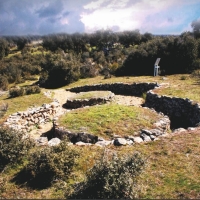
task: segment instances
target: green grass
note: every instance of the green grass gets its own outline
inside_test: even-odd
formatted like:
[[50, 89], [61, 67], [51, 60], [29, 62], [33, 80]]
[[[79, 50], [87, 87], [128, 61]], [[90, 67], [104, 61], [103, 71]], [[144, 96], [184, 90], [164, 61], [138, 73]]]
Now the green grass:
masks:
[[75, 95], [74, 97], [70, 98], [71, 99], [84, 99], [99, 98], [104, 98], [109, 97], [107, 96], [111, 93], [108, 91], [92, 91], [90, 92], [81, 92]]
[[112, 103], [110, 104], [102, 105], [81, 109], [76, 110], [66, 114], [66, 115], [60, 117], [59, 122], [60, 125], [65, 126], [69, 129], [77, 131], [84, 127], [89, 132], [99, 136], [104, 136], [102, 137], [110, 138], [114, 134], [123, 136], [130, 135], [135, 135], [137, 131], [138, 131], [142, 128], [152, 128], [154, 123], [159, 117], [158, 115], [148, 110], [137, 107], [133, 107], [121, 105], [116, 104]]

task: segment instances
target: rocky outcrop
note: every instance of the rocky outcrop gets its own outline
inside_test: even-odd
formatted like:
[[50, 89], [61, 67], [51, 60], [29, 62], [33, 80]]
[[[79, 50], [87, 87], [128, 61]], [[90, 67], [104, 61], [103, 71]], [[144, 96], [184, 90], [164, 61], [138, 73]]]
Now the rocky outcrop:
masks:
[[62, 106], [64, 107], [67, 108], [76, 109], [74, 108], [79, 108], [87, 106], [92, 106], [98, 104], [103, 104], [108, 102], [112, 100], [114, 96], [114, 94], [110, 92], [107, 96], [108, 97], [89, 98], [91, 99], [71, 99], [73, 100], [68, 99], [66, 103]]
[[170, 116], [169, 117], [171, 121], [171, 127], [174, 128], [184, 127], [183, 128], [189, 127], [193, 127], [197, 126], [200, 121], [200, 106], [198, 103], [194, 103], [193, 101], [186, 98], [171, 97], [162, 95], [155, 94], [151, 89], [148, 93], [147, 91], [145, 106], [146, 106], [150, 108], [154, 108], [157, 112], [161, 112], [168, 116]]
[[103, 84], [87, 85], [73, 88], [69, 89], [69, 91], [74, 92], [80, 92], [97, 91], [110, 91], [114, 93], [114, 94], [127, 95], [140, 96], [144, 93], [158, 86], [157, 83], [135, 83], [131, 84], [117, 83], [114, 83], [110, 84]]
[[57, 110], [57, 109], [60, 105], [56, 102], [52, 102], [51, 104], [44, 104], [40, 107], [35, 108], [31, 108], [24, 112], [18, 112], [13, 114], [8, 117], [6, 121], [3, 125], [23, 132], [28, 132], [32, 130], [34, 126], [39, 126], [37, 125], [43, 124], [52, 120], [53, 116], [56, 114]]

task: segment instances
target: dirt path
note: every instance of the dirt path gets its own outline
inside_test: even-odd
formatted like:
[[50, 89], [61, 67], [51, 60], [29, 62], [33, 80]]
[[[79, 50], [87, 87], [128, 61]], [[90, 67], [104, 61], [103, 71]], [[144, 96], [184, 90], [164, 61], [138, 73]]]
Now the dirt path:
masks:
[[[67, 110], [62, 107], [62, 105], [66, 103], [67, 99], [68, 99], [76, 95], [76, 93], [74, 93], [67, 91], [64, 89], [57, 89], [55, 90], [49, 90], [44, 93], [47, 95], [47, 96], [52, 98], [52, 100], [57, 101], [59, 102], [61, 106], [57, 112], [56, 116], [53, 117], [57, 117], [67, 112]], [[115, 95], [114, 100], [114, 102], [121, 105], [136, 106], [141, 106], [141, 103], [142, 105], [144, 101], [142, 98], [131, 96]], [[44, 133], [48, 131], [52, 128], [52, 122], [48, 122], [48, 123], [41, 125], [40, 125], [38, 129], [35, 129], [33, 130], [29, 133], [31, 137], [35, 139], [38, 138]]]

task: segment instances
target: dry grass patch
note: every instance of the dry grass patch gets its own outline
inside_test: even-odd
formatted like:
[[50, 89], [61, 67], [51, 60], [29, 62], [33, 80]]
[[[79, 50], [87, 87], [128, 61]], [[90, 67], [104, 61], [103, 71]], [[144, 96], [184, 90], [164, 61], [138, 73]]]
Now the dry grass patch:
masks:
[[114, 104], [116, 103], [110, 103], [112, 104], [100, 105], [87, 108], [79, 109], [72, 111], [63, 116], [61, 116], [59, 120], [59, 124], [71, 130], [77, 131], [83, 129], [98, 136], [102, 136], [106, 138], [110, 138], [115, 134], [123, 136], [130, 135], [134, 135], [142, 128], [153, 128], [153, 123], [158, 120], [160, 116], [153, 112], [149, 110], [138, 107], [134, 107]]

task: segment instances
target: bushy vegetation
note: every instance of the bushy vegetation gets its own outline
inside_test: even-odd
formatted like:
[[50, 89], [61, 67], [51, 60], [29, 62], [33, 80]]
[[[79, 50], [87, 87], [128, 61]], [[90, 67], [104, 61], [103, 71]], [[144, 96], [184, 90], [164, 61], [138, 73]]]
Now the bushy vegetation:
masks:
[[[40, 76], [39, 82], [40, 86], [50, 88], [60, 87], [76, 81], [80, 78], [94, 77], [100, 74], [105, 76], [106, 78], [112, 75], [122, 76], [127, 75], [153, 75], [153, 69], [156, 58], [161, 57], [160, 68], [160, 75], [167, 75], [177, 73], [189, 73], [200, 68], [200, 42], [198, 29], [199, 21], [194, 21], [191, 25], [193, 29], [193, 33], [189, 32], [183, 33], [178, 36], [156, 36], [149, 33], [140, 34], [139, 30], [119, 32], [117, 33], [107, 30], [103, 31], [99, 31], [89, 34], [73, 33], [75, 34], [55, 34], [43, 36], [6, 37], [0, 40], [0, 74], [6, 80], [0, 80], [0, 87], [4, 89], [7, 88], [6, 83], [20, 83], [26, 80], [33, 79], [36, 74]], [[34, 40], [40, 39], [43, 43], [30, 43]]]
[[22, 87], [12, 88], [10, 89], [9, 92], [10, 97], [12, 98], [25, 95], [36, 94], [41, 92], [41, 90], [39, 86], [35, 85], [33, 86]]
[[114, 154], [109, 156], [109, 155], [104, 154], [101, 160], [97, 161], [93, 168], [89, 170], [86, 174], [86, 178], [84, 182], [79, 183], [74, 186], [74, 191], [69, 198], [76, 199], [76, 198], [81, 199], [133, 199], [135, 196], [134, 186], [135, 186], [137, 179], [136, 177], [140, 174], [144, 166], [145, 162], [143, 158], [137, 153], [133, 153], [123, 158], [121, 158]]
[[66, 181], [75, 164], [75, 161], [78, 156], [78, 154], [76, 150], [72, 147], [68, 146], [66, 141], [64, 140], [57, 146], [42, 148], [32, 153], [29, 157], [29, 161], [27, 165], [23, 171], [24, 171], [28, 178], [26, 181], [27, 181], [29, 185], [40, 188], [40, 187], [44, 188], [49, 186], [53, 183], [52, 182], [61, 180]]
[[0, 170], [4, 169], [4, 168], [7, 164], [16, 162], [20, 161], [23, 157], [25, 155], [26, 155], [30, 148], [34, 146], [34, 142], [27, 136], [26, 136], [22, 133], [12, 129], [8, 128], [0, 128]]

